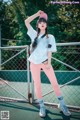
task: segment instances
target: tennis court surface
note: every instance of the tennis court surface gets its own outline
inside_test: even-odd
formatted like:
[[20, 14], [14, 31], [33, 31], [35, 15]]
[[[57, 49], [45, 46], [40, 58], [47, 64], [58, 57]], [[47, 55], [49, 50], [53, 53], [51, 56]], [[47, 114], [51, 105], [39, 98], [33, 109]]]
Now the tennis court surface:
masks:
[[42, 119], [47, 120], [80, 120], [80, 112], [76, 112], [75, 110], [75, 112], [71, 111], [72, 115], [69, 117], [65, 116], [61, 113], [59, 109], [46, 106], [47, 114], [48, 115], [44, 118], [40, 118], [39, 116], [39, 112], [38, 114], [39, 110], [39, 106], [35, 104], [35, 105], [27, 103], [23, 103], [9, 102], [0, 102], [0, 111], [9, 111], [9, 116], [10, 120], [44, 120]]

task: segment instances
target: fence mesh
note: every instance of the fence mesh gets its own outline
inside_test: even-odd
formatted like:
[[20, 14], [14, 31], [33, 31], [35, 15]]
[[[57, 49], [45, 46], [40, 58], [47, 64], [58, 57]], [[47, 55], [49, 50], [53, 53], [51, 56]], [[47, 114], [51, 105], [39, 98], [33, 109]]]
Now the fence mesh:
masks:
[[[80, 70], [80, 59], [79, 61], [80, 55], [80, 46], [79, 45], [76, 45], [72, 46], [58, 46], [57, 49], [57, 53], [52, 55], [54, 56], [52, 57], [54, 57], [63, 62], [66, 63], [71, 66], [79, 70]], [[55, 61], [53, 62], [52, 60], [52, 64], [55, 70], [73, 70], [71, 68], [64, 65], [57, 61]]]
[[2, 65], [1, 63], [0, 79], [0, 96], [4, 97], [8, 97], [17, 99], [21, 99], [26, 100], [28, 97], [28, 87], [27, 72], [27, 51], [26, 49], [28, 48], [9, 48], [5, 49], [1, 49], [1, 61]]
[[[2, 63], [3, 63], [8, 60], [9, 60], [7, 63], [2, 65], [2, 69], [5, 70], [23, 70], [27, 69], [27, 64], [26, 66], [27, 60], [26, 54], [27, 54], [25, 49], [22, 49], [18, 48], [20, 49], [17, 48], [15, 49], [6, 49], [8, 50], [2, 49], [1, 51], [2, 55], [1, 53], [2, 57]], [[13, 58], [10, 60], [8, 59]]]
[[[80, 45], [76, 45], [76, 44], [74, 45], [66, 45], [66, 46], [61, 45], [57, 45], [57, 52], [52, 54], [52, 59], [51, 63], [53, 67], [59, 84], [61, 88], [61, 91], [64, 97], [66, 104], [74, 106], [78, 106], [80, 107], [80, 71]], [[3, 80], [8, 80], [8, 85], [1, 81], [0, 86], [0, 96], [12, 97], [21, 98], [25, 99], [28, 95], [28, 90], [27, 83], [28, 85], [27, 74], [27, 56], [26, 49], [18, 48], [14, 49], [13, 48], [9, 49], [1, 49], [2, 63], [1, 68], [2, 69], [0, 72], [0, 78], [5, 79]], [[42, 70], [41, 74], [42, 92], [44, 101], [51, 103], [58, 103], [58, 101], [56, 97], [55, 93], [48, 79]], [[34, 95], [35, 96], [34, 99], [36, 99], [36, 96]], [[31, 83], [30, 81], [30, 85], [31, 87]], [[64, 84], [69, 83], [66, 85]], [[15, 88], [16, 90], [14, 90]], [[17, 92], [15, 91], [17, 90]], [[16, 57], [13, 57], [14, 56]], [[6, 61], [8, 62], [5, 62]]]
[[[71, 46], [73, 45], [69, 46], [71, 45], [67, 46], [58, 46], [57, 49], [57, 53], [54, 54], [53, 52], [52, 57], [52, 65], [55, 71], [56, 76], [59, 84], [61, 88], [62, 95], [64, 96], [64, 101], [65, 99], [66, 104], [74, 106], [80, 106], [80, 89], [79, 91], [80, 87], [80, 61], [79, 57], [80, 59], [80, 48], [79, 44], [77, 47], [77, 45]], [[44, 73], [42, 71], [42, 90], [44, 101], [49, 102], [59, 103], [58, 102], [58, 101], [54, 91], [48, 79]], [[68, 85], [64, 85], [67, 83], [68, 83]]]

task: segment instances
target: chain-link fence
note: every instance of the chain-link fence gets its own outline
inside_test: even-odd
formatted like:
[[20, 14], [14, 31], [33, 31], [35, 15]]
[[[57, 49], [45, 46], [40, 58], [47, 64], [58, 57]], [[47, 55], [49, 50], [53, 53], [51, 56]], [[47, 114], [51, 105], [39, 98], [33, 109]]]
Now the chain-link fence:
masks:
[[6, 99], [11, 101], [12, 100], [27, 101], [28, 99], [28, 95], [30, 92], [30, 87], [29, 83], [30, 84], [29, 80], [30, 80], [28, 68], [29, 66], [29, 62], [27, 61], [28, 53], [28, 46], [13, 46], [11, 47], [1, 47], [1, 61], [0, 70], [1, 68], [0, 73], [0, 96], [1, 100], [2, 100]]
[[[61, 89], [62, 94], [64, 97], [64, 99], [67, 105], [72, 106], [76, 107], [75, 108], [79, 107], [80, 109], [80, 43], [67, 43], [59, 44], [58, 42], [57, 47], [57, 53], [53, 53], [52, 56], [52, 65], [55, 71], [56, 76]], [[57, 103], [58, 105], [58, 101], [53, 89], [48, 79], [44, 73], [42, 71], [42, 89], [43, 97], [45, 102], [53, 103]]]
[[[1, 50], [1, 60], [0, 83], [0, 96], [7, 97], [9, 97], [19, 99], [23, 99], [25, 100], [31, 97], [31, 93], [34, 100], [36, 99], [36, 97], [33, 89], [34, 87], [32, 82], [29, 81], [31, 81], [31, 77], [29, 69], [29, 63], [27, 60], [29, 54], [28, 49], [27, 47], [21, 47], [17, 46], [19, 47], [2, 47]], [[57, 52], [52, 54], [52, 65], [55, 71], [56, 76], [59, 84], [61, 88], [61, 91], [64, 97], [65, 101], [67, 105], [80, 108], [80, 86], [80, 48], [80, 44], [79, 42], [77, 43], [57, 43]], [[41, 74], [42, 92], [45, 103], [53, 103], [58, 104], [58, 101], [56, 97], [53, 89], [48, 79], [42, 70]]]
[[1, 50], [1, 54], [2, 58], [1, 56], [2, 60], [1, 58], [2, 63], [1, 68], [3, 70], [26, 70], [27, 68], [27, 64], [26, 66], [27, 61], [25, 60], [27, 60], [26, 56], [27, 52], [26, 54], [26, 48], [22, 49], [24, 48], [5, 48], [7, 49], [3, 49]]

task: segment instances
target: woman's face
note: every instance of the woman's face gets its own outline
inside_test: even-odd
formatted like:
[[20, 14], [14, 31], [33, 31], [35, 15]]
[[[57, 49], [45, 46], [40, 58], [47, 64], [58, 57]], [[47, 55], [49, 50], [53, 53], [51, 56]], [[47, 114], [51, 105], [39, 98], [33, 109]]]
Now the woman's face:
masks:
[[45, 30], [47, 26], [47, 23], [42, 21], [43, 22], [39, 22], [38, 24], [38, 28], [41, 30]]

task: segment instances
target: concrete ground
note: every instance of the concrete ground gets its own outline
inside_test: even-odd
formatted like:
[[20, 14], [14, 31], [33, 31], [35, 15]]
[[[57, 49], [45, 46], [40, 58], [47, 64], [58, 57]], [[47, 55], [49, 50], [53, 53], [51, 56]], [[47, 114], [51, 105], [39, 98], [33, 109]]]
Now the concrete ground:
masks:
[[[11, 102], [0, 102], [0, 112], [1, 113], [2, 110], [3, 111], [9, 111], [10, 119], [8, 120], [80, 120], [80, 112], [70, 112], [73, 114], [69, 117], [65, 116], [61, 113], [59, 109], [46, 106], [47, 116], [44, 118], [40, 118], [39, 113], [39, 106], [27, 103], [23, 103]], [[0, 119], [1, 118], [1, 114], [0, 113]]]

